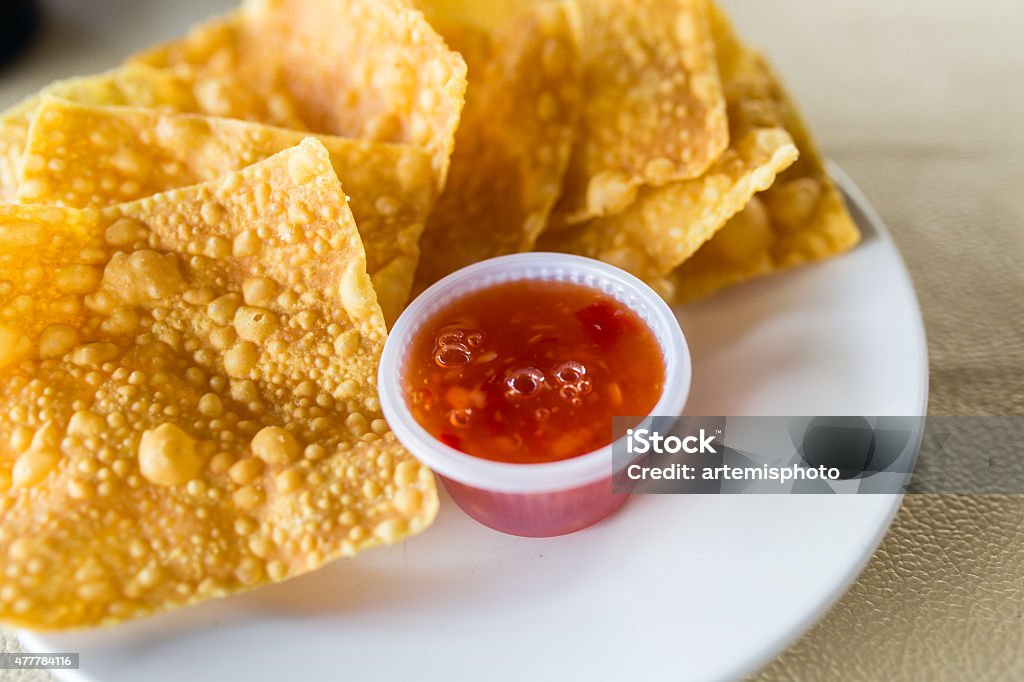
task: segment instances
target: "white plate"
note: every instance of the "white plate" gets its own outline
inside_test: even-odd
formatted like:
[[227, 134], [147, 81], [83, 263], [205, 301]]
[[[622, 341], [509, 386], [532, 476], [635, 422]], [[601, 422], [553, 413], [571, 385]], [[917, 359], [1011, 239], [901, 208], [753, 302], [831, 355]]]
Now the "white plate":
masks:
[[[288, 583], [105, 631], [60, 636], [23, 634], [30, 651], [81, 652], [81, 672], [65, 672], [66, 678], [112, 682], [244, 679], [250, 682], [295, 679], [481, 679], [735, 679], [758, 668], [808, 628], [847, 587], [876, 548], [900, 502], [899, 496], [637, 496], [611, 520], [572, 536], [538, 541], [505, 536], [476, 524], [445, 499], [437, 522], [428, 532], [397, 547], [371, 551]], [[927, 361], [923, 327], [911, 282], [889, 235], [857, 189], [839, 173], [865, 237], [863, 244], [841, 258], [735, 288], [679, 313], [693, 353], [695, 373], [689, 412], [696, 414], [839, 414], [894, 415], [924, 414], [927, 396]]]
[[[880, 541], [900, 501], [896, 496], [637, 497], [609, 522], [569, 537], [532, 541], [501, 535], [476, 524], [447, 503], [431, 531], [396, 548], [372, 551], [285, 584], [105, 631], [59, 636], [22, 633], [29, 650], [80, 652], [82, 670], [60, 672], [66, 679], [103, 682], [239, 680], [394, 679], [733, 679], [758, 668], [807, 629], [848, 586]], [[927, 361], [923, 327], [911, 282], [886, 230], [855, 187], [843, 179], [865, 238], [863, 245], [842, 258], [734, 288], [679, 314], [695, 358], [694, 388], [688, 411], [695, 414], [924, 414], [927, 397]], [[56, 0], [49, 30], [29, 57], [3, 71], [0, 104], [7, 105], [51, 79], [108, 68], [134, 49], [181, 32], [185, 25], [232, 4], [233, 0], [165, 0], [150, 2]]]

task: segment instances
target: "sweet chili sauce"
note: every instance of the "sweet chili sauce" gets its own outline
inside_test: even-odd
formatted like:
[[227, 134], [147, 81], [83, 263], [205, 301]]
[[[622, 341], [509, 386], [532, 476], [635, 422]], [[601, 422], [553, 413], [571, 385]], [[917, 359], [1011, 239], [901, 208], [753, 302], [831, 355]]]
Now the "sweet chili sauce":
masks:
[[633, 311], [610, 296], [589, 287], [567, 282], [525, 280], [503, 283], [468, 294], [447, 304], [420, 327], [407, 356], [403, 379], [408, 403], [417, 422], [442, 443], [480, 458], [513, 463], [536, 463], [563, 460], [587, 453], [612, 442], [612, 416], [648, 415], [662, 394], [665, 370], [661, 349], [652, 331]]

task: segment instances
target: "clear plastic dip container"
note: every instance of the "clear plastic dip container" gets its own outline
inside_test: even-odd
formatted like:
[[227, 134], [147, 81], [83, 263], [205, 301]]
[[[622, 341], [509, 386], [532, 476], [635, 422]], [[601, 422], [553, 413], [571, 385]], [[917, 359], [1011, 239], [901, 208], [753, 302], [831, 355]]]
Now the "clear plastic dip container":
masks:
[[454, 448], [432, 435], [413, 415], [405, 382], [410, 352], [424, 325], [432, 320], [438, 312], [472, 293], [522, 280], [569, 283], [593, 289], [633, 312], [652, 332], [664, 362], [664, 380], [659, 398], [649, 415], [680, 416], [689, 393], [692, 371], [688, 346], [673, 312], [653, 290], [634, 276], [606, 263], [576, 256], [551, 253], [528, 253], [495, 258], [469, 266], [439, 281], [414, 300], [397, 321], [384, 348], [379, 374], [380, 401], [387, 421], [404, 446], [439, 475], [454, 502], [474, 519], [496, 530], [519, 536], [546, 537], [574, 532], [598, 522], [619, 508], [629, 495], [612, 493], [612, 443], [567, 459], [538, 463], [516, 463], [482, 458]]

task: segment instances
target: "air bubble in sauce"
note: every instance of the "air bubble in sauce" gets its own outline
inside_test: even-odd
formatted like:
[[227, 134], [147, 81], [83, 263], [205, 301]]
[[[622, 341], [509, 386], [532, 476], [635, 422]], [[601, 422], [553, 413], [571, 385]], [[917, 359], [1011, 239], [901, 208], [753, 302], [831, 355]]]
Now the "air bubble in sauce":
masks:
[[587, 372], [586, 366], [579, 362], [573, 361], [566, 361], [557, 366], [554, 371], [555, 378], [562, 384], [576, 384]]
[[471, 360], [471, 354], [468, 348], [461, 344], [456, 344], [436, 349], [434, 357], [437, 364], [443, 368], [462, 367], [468, 365]]
[[511, 398], [529, 398], [538, 394], [543, 384], [545, 377], [543, 373], [538, 369], [531, 367], [513, 369], [507, 376], [506, 383], [507, 389], [506, 393]]
[[472, 415], [472, 410], [467, 408], [465, 409], [454, 409], [449, 412], [449, 420], [452, 426], [459, 428], [465, 428], [469, 426]]

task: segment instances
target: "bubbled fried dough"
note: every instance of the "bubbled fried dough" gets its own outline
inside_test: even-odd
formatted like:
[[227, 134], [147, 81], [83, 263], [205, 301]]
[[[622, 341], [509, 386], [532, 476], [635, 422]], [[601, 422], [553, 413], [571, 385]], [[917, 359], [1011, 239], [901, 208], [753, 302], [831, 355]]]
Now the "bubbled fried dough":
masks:
[[713, 11], [711, 25], [717, 48], [716, 56], [726, 99], [730, 134], [729, 146], [701, 177], [657, 187], [642, 187], [631, 204], [619, 214], [595, 219], [573, 228], [545, 233], [540, 242], [540, 248], [576, 253], [605, 261], [629, 271], [657, 289], [669, 300], [673, 300], [672, 273], [749, 203], [754, 195], [771, 187], [777, 176], [797, 160], [799, 151], [781, 116], [778, 102], [763, 96], [763, 77], [759, 66], [748, 53], [732, 50]]
[[518, 7], [482, 26], [473, 24], [446, 2], [422, 0], [418, 3], [451, 47], [459, 51], [470, 68], [470, 79], [447, 184], [428, 220], [422, 242], [423, 255], [416, 276], [416, 288], [420, 290], [457, 269], [491, 257], [533, 249], [560, 191], [581, 106], [577, 69], [580, 35], [574, 4], [556, 1]]
[[107, 624], [279, 581], [376, 544], [394, 542], [429, 525], [438, 508], [432, 475], [397, 443], [380, 414], [374, 383], [385, 327], [366, 269], [363, 248], [326, 150], [313, 139], [222, 180], [99, 211], [26, 206], [0, 208], [0, 553], [7, 557], [0, 579], [0, 618], [20, 626], [47, 629]]
[[[21, 180], [17, 196], [21, 203], [53, 204], [78, 208], [99, 208], [218, 178], [301, 142], [306, 133], [244, 121], [126, 106], [109, 107], [85, 106], [44, 94], [38, 104], [22, 157]], [[419, 239], [434, 199], [430, 157], [419, 148], [323, 135], [316, 137], [329, 151], [334, 169], [343, 180], [366, 252], [367, 266], [388, 324], [395, 320], [407, 301], [419, 256]]]
[[246, 0], [237, 12], [199, 25], [179, 39], [149, 49], [129, 59], [131, 64], [144, 64], [172, 71], [192, 85], [202, 113], [243, 119], [324, 134], [414, 145], [425, 150], [432, 158], [437, 190], [444, 187], [466, 89], [466, 65], [407, 0]]
[[552, 220], [554, 229], [620, 213], [632, 205], [641, 187], [659, 187], [677, 181], [695, 178], [705, 172], [727, 147], [729, 136], [722, 85], [716, 68], [714, 47], [708, 26], [708, 0], [579, 0], [584, 34], [582, 61], [585, 101], [582, 120], [566, 175], [565, 185]]
[[38, 93], [29, 96], [0, 114], [0, 200], [12, 202], [18, 189], [21, 161], [29, 129], [37, 108], [45, 96], [58, 97], [85, 105], [150, 107], [158, 110], [193, 111], [198, 107], [193, 90], [187, 82], [159, 70], [138, 65], [119, 68], [101, 74], [56, 81], [50, 84]]
[[776, 74], [762, 57], [740, 41], [724, 12], [714, 6], [711, 15], [713, 31], [723, 74], [729, 74], [732, 82], [743, 83], [743, 98], [735, 98], [733, 118], [754, 119], [785, 127], [799, 151], [799, 158], [765, 191], [756, 196], [689, 259], [658, 283], [660, 292], [673, 303], [687, 303], [731, 284], [838, 255], [854, 247], [860, 240], [860, 234], [845, 205], [842, 195], [829, 175], [822, 155], [795, 105]]

